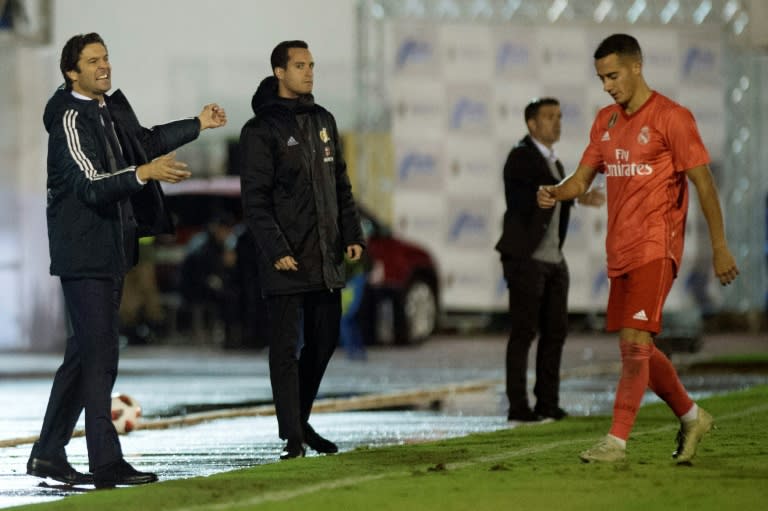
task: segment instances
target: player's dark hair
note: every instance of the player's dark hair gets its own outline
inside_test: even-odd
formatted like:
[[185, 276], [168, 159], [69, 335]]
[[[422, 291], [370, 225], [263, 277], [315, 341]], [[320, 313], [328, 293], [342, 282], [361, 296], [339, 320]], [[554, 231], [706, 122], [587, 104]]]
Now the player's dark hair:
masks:
[[536, 117], [541, 107], [551, 105], [557, 106], [561, 103], [554, 97], [544, 97], [542, 98], [535, 98], [531, 100], [525, 108], [524, 113], [524, 118], [527, 124], [527, 121]]
[[79, 59], [84, 47], [90, 44], [97, 43], [102, 44], [106, 49], [106, 45], [99, 34], [93, 33], [75, 35], [68, 40], [62, 50], [60, 61], [60, 69], [66, 84], [66, 90], [72, 90], [72, 82], [67, 75], [67, 72], [72, 70], [80, 72], [78, 64]]
[[290, 41], [284, 41], [278, 44], [272, 51], [270, 60], [273, 73], [275, 68], [279, 67], [283, 69], [287, 68], [289, 57], [289, 50], [292, 48], [299, 48], [308, 49], [308, 44], [301, 40], [294, 40]]
[[642, 52], [638, 41], [633, 37], [627, 34], [613, 34], [602, 41], [594, 52], [594, 59], [597, 60], [612, 54], [616, 54], [620, 57], [630, 56], [642, 60]]

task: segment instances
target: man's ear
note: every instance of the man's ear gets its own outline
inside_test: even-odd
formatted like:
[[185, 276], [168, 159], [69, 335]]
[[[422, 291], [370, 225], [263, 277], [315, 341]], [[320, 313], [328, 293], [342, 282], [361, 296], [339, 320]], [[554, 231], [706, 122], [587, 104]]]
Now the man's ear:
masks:
[[526, 121], [526, 123], [529, 133], [532, 134], [535, 130], [536, 122], [535, 118], [531, 118]]
[[71, 70], [66, 72], [67, 77], [71, 80], [70, 81], [74, 82], [78, 81], [79, 75], [78, 77], [78, 72], [74, 70]]
[[284, 76], [284, 69], [280, 67], [276, 67], [275, 69], [274, 67], [274, 73], [276, 77], [278, 80], [282, 80]]

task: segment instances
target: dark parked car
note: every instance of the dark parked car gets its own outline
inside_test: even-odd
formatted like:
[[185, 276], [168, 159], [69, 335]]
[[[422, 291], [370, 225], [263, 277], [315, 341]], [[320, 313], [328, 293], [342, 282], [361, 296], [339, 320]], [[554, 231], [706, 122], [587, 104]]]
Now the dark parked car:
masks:
[[[365, 207], [359, 206], [361, 220], [367, 243], [366, 283], [357, 319], [366, 342], [370, 344], [412, 344], [421, 342], [436, 330], [439, 314], [439, 280], [434, 260], [425, 249], [413, 243], [398, 238]], [[187, 253], [190, 240], [206, 230], [210, 223], [217, 218], [227, 217], [237, 223], [242, 220], [239, 176], [223, 176], [209, 179], [192, 179], [164, 188], [170, 208], [177, 224], [176, 235], [159, 239], [157, 243], [157, 265], [158, 285], [165, 298], [165, 302], [176, 308], [177, 324], [180, 331], [188, 322], [189, 318], [184, 301], [181, 297], [181, 267]], [[238, 296], [237, 302], [226, 307], [238, 307], [242, 324], [222, 341], [230, 347], [259, 347], [266, 344], [265, 313], [253, 265], [238, 264], [232, 279], [224, 280], [231, 286], [239, 286], [235, 293], [228, 296]], [[257, 249], [246, 229], [241, 224], [234, 227], [229, 247], [237, 252], [240, 263]]]

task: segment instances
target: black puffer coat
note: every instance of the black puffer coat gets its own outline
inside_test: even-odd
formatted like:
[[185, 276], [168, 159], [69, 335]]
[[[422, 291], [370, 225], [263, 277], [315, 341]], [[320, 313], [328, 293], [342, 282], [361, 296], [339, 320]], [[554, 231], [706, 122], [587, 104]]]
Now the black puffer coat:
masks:
[[[251, 102], [255, 116], [246, 123], [242, 130], [240, 140], [241, 167], [240, 171], [244, 217], [255, 238], [259, 251], [258, 272], [262, 291], [264, 295], [291, 294], [322, 289], [336, 289], [345, 286], [344, 255], [346, 247], [352, 244], [364, 245], [359, 217], [353, 197], [334, 117], [325, 109], [315, 104], [311, 94], [294, 100], [280, 98], [277, 93], [278, 85], [276, 78], [268, 77], [262, 81]], [[274, 268], [275, 262], [290, 254], [298, 263], [298, 271], [279, 271]]]
[[168, 232], [173, 229], [160, 186], [155, 180], [142, 186], [136, 178], [136, 167], [197, 138], [200, 131], [199, 121], [195, 118], [175, 121], [149, 129], [141, 126], [124, 95], [119, 91], [105, 97], [123, 153], [123, 158], [129, 166], [113, 172], [110, 168], [106, 150], [106, 141], [99, 115], [99, 101], [75, 98], [69, 90], [60, 88], [47, 103], [43, 118], [45, 127], [49, 134], [47, 170], [47, 218], [51, 263], [50, 274], [70, 278], [106, 278], [122, 275], [136, 263], [138, 237]]

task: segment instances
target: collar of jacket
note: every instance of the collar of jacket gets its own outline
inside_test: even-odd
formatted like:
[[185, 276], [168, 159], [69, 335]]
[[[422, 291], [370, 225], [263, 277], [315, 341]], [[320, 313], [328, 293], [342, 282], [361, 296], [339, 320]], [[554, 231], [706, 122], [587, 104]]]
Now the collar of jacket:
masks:
[[315, 108], [314, 98], [312, 94], [301, 95], [296, 99], [281, 98], [278, 94], [279, 85], [277, 78], [271, 75], [262, 80], [252, 98], [251, 104], [253, 112], [256, 113], [261, 109], [270, 106], [280, 106], [288, 109], [296, 113], [303, 113], [311, 111]]

